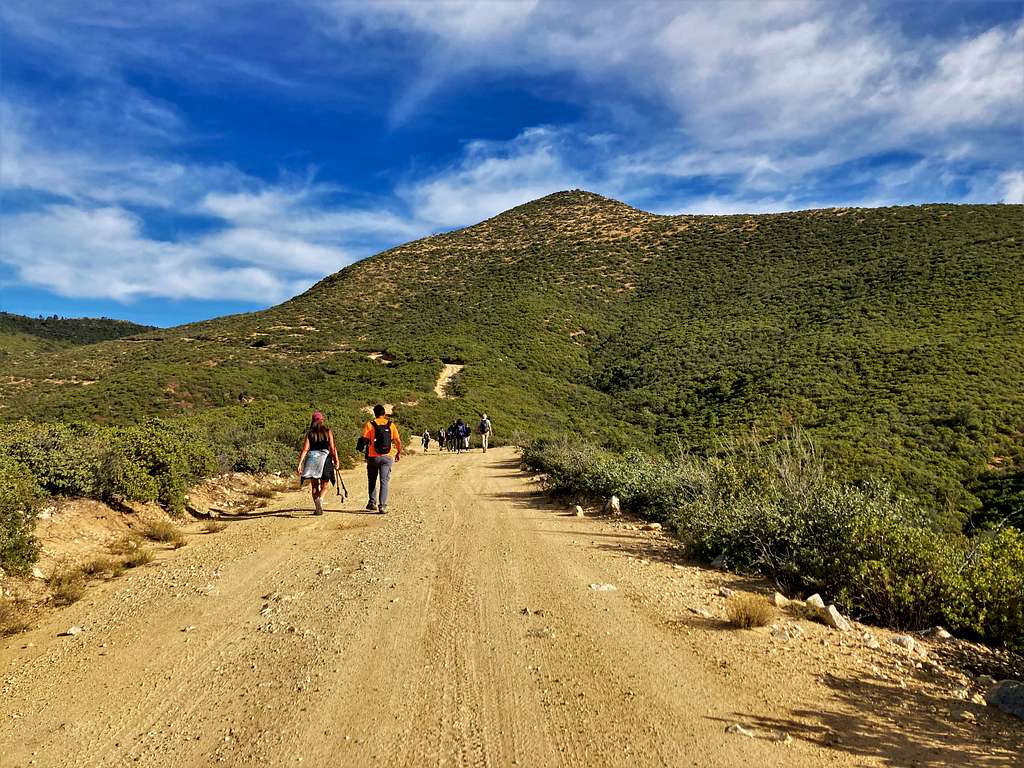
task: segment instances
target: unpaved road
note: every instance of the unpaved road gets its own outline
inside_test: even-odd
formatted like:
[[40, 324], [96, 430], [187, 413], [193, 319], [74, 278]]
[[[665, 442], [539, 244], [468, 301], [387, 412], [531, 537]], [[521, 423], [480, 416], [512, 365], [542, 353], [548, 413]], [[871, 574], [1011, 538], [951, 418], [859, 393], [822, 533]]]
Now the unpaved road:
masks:
[[[384, 517], [362, 513], [362, 480], [352, 471], [345, 478], [357, 495], [342, 509], [332, 496], [325, 517], [308, 516], [308, 496], [290, 492], [262, 513], [231, 522], [221, 534], [191, 533], [189, 545], [130, 575], [98, 586], [83, 601], [48, 615], [38, 629], [0, 644], [0, 766], [22, 766], [631, 766], [1018, 766], [1024, 737], [1008, 716], [983, 711], [974, 725], [957, 716], [970, 705], [940, 698], [935, 687], [885, 649], [869, 653], [814, 624], [797, 643], [776, 643], [767, 630], [735, 631], [722, 623], [718, 585], [745, 586], [737, 577], [677, 564], [671, 541], [622, 522], [570, 516], [538, 497], [511, 450], [493, 450], [487, 454], [410, 456], [396, 467], [391, 513]], [[733, 721], [751, 727], [754, 738], [724, 732]], [[72, 624], [85, 628], [77, 638], [55, 636]], [[617, 591], [594, 591], [591, 583], [613, 583]], [[789, 743], [773, 741], [773, 730], [790, 734]]]

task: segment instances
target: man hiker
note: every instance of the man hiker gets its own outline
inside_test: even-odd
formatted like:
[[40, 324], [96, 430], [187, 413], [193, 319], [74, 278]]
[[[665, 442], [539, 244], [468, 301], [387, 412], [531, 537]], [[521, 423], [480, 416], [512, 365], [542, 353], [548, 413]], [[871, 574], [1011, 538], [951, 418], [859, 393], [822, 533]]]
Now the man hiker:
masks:
[[487, 452], [489, 441], [489, 437], [491, 433], [492, 429], [491, 423], [486, 413], [481, 415], [481, 416], [478, 426], [478, 430], [480, 434], [483, 452]]
[[[373, 407], [374, 418], [365, 424], [357, 449], [362, 450], [365, 446], [366, 454], [368, 485], [368, 502], [365, 509], [383, 514], [387, 513], [387, 506], [390, 476], [394, 462], [400, 461], [402, 449], [399, 430], [392, 420], [387, 416], [385, 406], [378, 404]], [[379, 504], [377, 490], [378, 478], [380, 483]]]
[[436, 438], [439, 446], [439, 450], [443, 450], [445, 448], [446, 436], [446, 431], [444, 428], [440, 428], [437, 433], [437, 437]]

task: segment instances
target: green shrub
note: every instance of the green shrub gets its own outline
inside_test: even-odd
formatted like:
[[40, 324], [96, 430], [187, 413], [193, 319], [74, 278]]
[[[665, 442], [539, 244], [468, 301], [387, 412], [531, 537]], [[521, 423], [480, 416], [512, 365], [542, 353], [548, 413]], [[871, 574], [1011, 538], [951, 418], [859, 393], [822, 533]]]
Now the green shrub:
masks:
[[113, 444], [102, 456], [99, 463], [96, 487], [100, 498], [109, 502], [117, 502], [123, 500], [146, 502], [154, 501], [158, 498], [159, 490], [157, 479], [150, 475], [145, 467], [137, 461], [128, 448], [122, 444]]
[[635, 452], [618, 457], [572, 440], [536, 441], [522, 451], [525, 463], [547, 474], [546, 486], [554, 492], [605, 497], [616, 492], [629, 512], [668, 520], [695, 556], [707, 560], [723, 555], [732, 569], [769, 576], [789, 593], [819, 592], [852, 616], [892, 627], [916, 629], [942, 622], [993, 642], [1022, 646], [1024, 637], [1024, 536], [1010, 528], [972, 540], [937, 529], [930, 521], [935, 517], [878, 482], [855, 487], [834, 480], [812, 445], [795, 432], [790, 439], [765, 446], [752, 441], [731, 446], [711, 458], [682, 454], [673, 462]]
[[[187, 426], [154, 420], [143, 426], [118, 427], [111, 430], [109, 451], [114, 457], [112, 466], [120, 468], [125, 485], [125, 490], [135, 495], [125, 497], [140, 500], [148, 500], [153, 497], [174, 513], [182, 513], [189, 485], [211, 474], [217, 468], [213, 452], [202, 443], [199, 432]], [[146, 481], [143, 475], [148, 475], [152, 482]]]
[[261, 441], [240, 448], [231, 468], [236, 472], [265, 473], [287, 470], [293, 468], [297, 457], [297, 452], [295, 446], [289, 447], [279, 442]]
[[0, 425], [0, 451], [27, 468], [38, 485], [48, 493], [70, 496], [90, 496], [95, 493], [96, 467], [100, 443], [95, 428], [86, 425], [57, 423], [41, 424], [25, 421]]
[[41, 492], [28, 470], [17, 462], [6, 456], [0, 455], [0, 567], [17, 572], [23, 571], [33, 563], [38, 555], [38, 544], [34, 535], [34, 528]]
[[963, 592], [960, 599], [947, 606], [950, 626], [965, 629], [980, 637], [1004, 643], [1024, 651], [1024, 534], [1013, 528], [1005, 528], [996, 532], [982, 535], [966, 553], [966, 566], [963, 571]]

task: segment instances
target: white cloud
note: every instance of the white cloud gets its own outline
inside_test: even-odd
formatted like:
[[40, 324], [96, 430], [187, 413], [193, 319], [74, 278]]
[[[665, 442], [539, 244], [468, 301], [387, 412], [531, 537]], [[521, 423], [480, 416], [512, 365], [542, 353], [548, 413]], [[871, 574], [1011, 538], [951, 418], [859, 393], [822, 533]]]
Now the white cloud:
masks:
[[471, 142], [458, 162], [434, 175], [400, 186], [397, 194], [406, 200], [418, 220], [433, 228], [447, 228], [472, 224], [507, 209], [558, 190], [588, 185], [584, 174], [569, 164], [563, 154], [560, 133], [549, 128], [539, 127], [528, 130], [509, 142]]
[[[290, 2], [210, 4], [176, 0], [145, 8], [83, 0], [10, 0], [3, 11], [8, 38], [48, 55], [61, 74], [80, 81], [74, 94], [42, 105], [8, 89], [0, 106], [0, 187], [38, 200], [4, 213], [0, 257], [23, 281], [75, 295], [124, 298], [153, 295], [274, 301], [365, 254], [436, 230], [466, 225], [561, 188], [584, 187], [663, 212], [758, 212], [831, 205], [954, 200], [1024, 202], [1024, 136], [1024, 22], [924, 35], [903, 32], [881, 7], [812, 1], [594, 3], [536, 0], [517, 2]], [[353, 71], [384, 71], [398, 91], [387, 108], [400, 121], [414, 116], [440, 88], [465, 88], [475, 76], [525, 76], [544, 83], [543, 97], [577, 104], [582, 114], [577, 124], [528, 128], [506, 141], [467, 141], [459, 154], [411, 173], [406, 169], [424, 158], [398, 158], [390, 173], [405, 176], [383, 200], [352, 199], [339, 187], [304, 177], [256, 178], [229, 164], [170, 159], [195, 138], [176, 108], [131, 86], [123, 72], [133, 67], [198, 88], [216, 88], [241, 79], [301, 101], [314, 85], [335, 84], [341, 93]], [[164, 240], [151, 232], [159, 217], [204, 217], [216, 226]]]
[[[286, 298], [314, 281], [377, 249], [424, 233], [424, 225], [384, 209], [345, 207], [336, 188], [312, 180], [269, 182], [248, 176], [232, 166], [183, 163], [162, 159], [159, 149], [130, 133], [124, 147], [112, 147], [98, 134], [86, 132], [82, 138], [62, 125], [57, 112], [47, 121], [36, 111], [10, 101], [0, 101], [0, 188], [9, 197], [12, 192], [40, 194], [42, 202], [6, 209], [0, 219], [0, 258], [22, 283], [45, 287], [63, 295], [128, 300], [148, 296], [203, 299], [235, 299], [267, 304]], [[200, 234], [183, 234], [166, 241], [149, 234], [139, 208], [155, 218], [207, 217], [217, 226]]]
[[55, 205], [41, 210], [5, 216], [3, 241], [0, 245], [0, 259], [13, 267], [23, 282], [47, 287], [60, 295], [129, 301], [146, 297], [164, 297], [254, 301], [279, 300], [291, 294], [295, 285], [279, 276], [281, 271], [235, 263], [225, 266], [214, 262], [219, 252], [202, 244], [158, 241], [143, 236], [141, 220], [122, 208], [108, 207], [88, 210], [64, 205]]
[[1002, 196], [999, 201], [1006, 203], [1024, 204], [1024, 170], [1017, 170], [1004, 173], [999, 178], [1002, 188]]

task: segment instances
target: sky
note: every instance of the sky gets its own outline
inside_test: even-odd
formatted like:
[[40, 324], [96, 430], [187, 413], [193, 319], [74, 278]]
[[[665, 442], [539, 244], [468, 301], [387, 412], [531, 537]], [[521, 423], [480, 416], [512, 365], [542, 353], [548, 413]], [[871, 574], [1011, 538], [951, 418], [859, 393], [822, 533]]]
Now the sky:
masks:
[[421, 236], [472, 224], [529, 200], [563, 189], [584, 188], [657, 213], [754, 213], [838, 206], [872, 206], [934, 202], [1024, 203], [1024, 2], [659, 1], [541, 0], [467, 2], [303, 0], [134, 0], [4, 0], [0, 16], [0, 310], [32, 315], [108, 316], [165, 326], [277, 304], [360, 258]]

